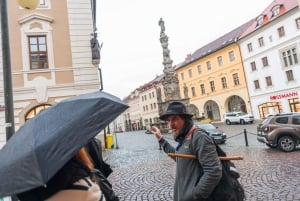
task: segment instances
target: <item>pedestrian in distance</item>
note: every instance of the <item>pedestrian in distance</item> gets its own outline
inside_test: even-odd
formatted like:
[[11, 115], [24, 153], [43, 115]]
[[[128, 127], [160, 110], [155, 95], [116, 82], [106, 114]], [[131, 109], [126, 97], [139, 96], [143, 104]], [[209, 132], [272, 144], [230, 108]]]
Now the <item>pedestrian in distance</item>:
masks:
[[163, 136], [159, 128], [154, 125], [151, 129], [152, 133], [154, 134], [165, 153], [193, 154], [196, 155], [196, 160], [185, 158], [173, 158], [176, 162], [176, 174], [174, 188], [174, 201], [206, 201], [211, 200], [210, 197], [213, 191], [219, 182], [222, 176], [222, 168], [220, 160], [216, 151], [216, 147], [212, 138], [202, 131], [195, 128], [193, 124], [192, 115], [188, 113], [184, 103], [177, 101], [175, 101], [170, 103], [165, 113], [159, 117], [160, 119], [168, 122], [169, 127], [172, 131], [174, 140], [178, 143], [177, 148], [173, 147]]
[[90, 159], [90, 157], [86, 151], [85, 148], [81, 148], [75, 155], [72, 159], [67, 162], [45, 185], [25, 192], [21, 193], [17, 195], [20, 201], [106, 201], [104, 195], [100, 189], [98, 183], [98, 181], [94, 179], [92, 172], [93, 168], [93, 164]]

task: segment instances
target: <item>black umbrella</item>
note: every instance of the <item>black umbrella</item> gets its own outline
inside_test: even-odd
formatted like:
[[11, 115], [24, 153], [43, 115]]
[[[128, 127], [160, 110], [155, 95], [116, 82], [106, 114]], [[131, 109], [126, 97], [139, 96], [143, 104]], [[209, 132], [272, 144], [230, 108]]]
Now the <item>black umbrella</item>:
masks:
[[71, 159], [78, 150], [85, 145], [119, 115], [129, 107], [118, 98], [105, 92], [95, 92], [74, 97], [60, 102], [41, 112], [36, 116], [28, 121], [11, 137], [0, 151], [0, 198], [32, 189], [44, 185], [67, 161]]

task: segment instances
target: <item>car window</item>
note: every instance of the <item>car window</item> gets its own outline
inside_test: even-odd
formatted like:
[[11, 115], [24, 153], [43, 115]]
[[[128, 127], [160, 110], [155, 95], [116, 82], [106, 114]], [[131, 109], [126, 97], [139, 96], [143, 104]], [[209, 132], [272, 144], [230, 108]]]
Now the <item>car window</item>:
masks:
[[294, 116], [292, 119], [292, 124], [300, 125], [300, 116]]
[[288, 117], [278, 117], [276, 120], [277, 123], [282, 124], [287, 124], [288, 122]]
[[263, 125], [268, 124], [269, 124], [269, 123], [271, 120], [271, 118], [267, 118], [265, 119], [264, 119], [262, 123]]
[[195, 125], [205, 130], [208, 129], [217, 129], [211, 124], [205, 124], [197, 123], [199, 124], [195, 123]]

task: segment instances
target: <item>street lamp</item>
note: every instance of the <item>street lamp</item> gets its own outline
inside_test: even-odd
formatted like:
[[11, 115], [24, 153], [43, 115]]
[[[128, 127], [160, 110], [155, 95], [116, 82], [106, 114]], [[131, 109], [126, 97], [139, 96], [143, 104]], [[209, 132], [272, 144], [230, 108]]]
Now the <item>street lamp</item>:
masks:
[[[13, 135], [15, 131], [14, 124], [14, 118], [13, 95], [13, 89], [12, 84], [11, 65], [10, 55], [9, 34], [8, 20], [7, 7], [7, 0], [1, 0], [1, 28], [2, 50], [2, 54], [3, 72], [4, 92], [5, 112], [6, 140], [7, 140]], [[39, 0], [18, 0], [19, 5], [24, 8], [27, 9], [34, 9], [38, 6], [39, 2]]]
[[[14, 117], [13, 94], [12, 80], [11, 69], [10, 50], [9, 39], [9, 32], [7, 8], [7, 0], [1, 0], [0, 2], [1, 6], [0, 10], [1, 14], [1, 29], [2, 49], [2, 53], [3, 75], [4, 94], [5, 112], [5, 117], [6, 137], [6, 142], [15, 132], [14, 121]], [[18, 2], [20, 6], [26, 9], [33, 9], [37, 7], [39, 3], [39, 0], [18, 0]], [[18, 200], [13, 194], [12, 197], [12, 201], [16, 201]]]

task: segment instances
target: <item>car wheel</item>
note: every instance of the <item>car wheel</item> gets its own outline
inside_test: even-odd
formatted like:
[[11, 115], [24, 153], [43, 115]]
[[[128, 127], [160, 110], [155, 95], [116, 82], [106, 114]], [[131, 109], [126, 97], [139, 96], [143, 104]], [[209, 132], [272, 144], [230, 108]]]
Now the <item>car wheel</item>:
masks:
[[292, 137], [288, 136], [284, 136], [279, 139], [279, 143], [278, 145], [281, 150], [285, 152], [290, 152], [294, 150], [296, 146], [295, 143], [295, 142]]
[[226, 124], [229, 125], [231, 124], [230, 120], [226, 120]]
[[241, 119], [240, 122], [240, 124], [244, 125], [245, 124], [245, 120]]

